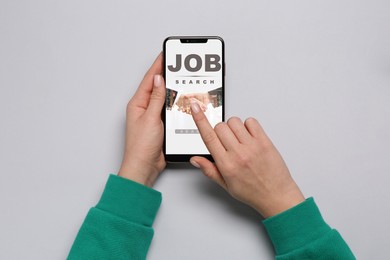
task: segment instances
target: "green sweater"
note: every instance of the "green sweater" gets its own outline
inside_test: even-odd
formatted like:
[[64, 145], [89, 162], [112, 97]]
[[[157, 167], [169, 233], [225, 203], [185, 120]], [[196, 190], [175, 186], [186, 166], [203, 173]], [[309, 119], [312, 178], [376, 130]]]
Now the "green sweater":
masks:
[[[84, 221], [69, 253], [68, 259], [131, 259], [135, 260], [145, 259], [153, 236], [152, 225], [161, 203], [161, 193], [137, 183], [114, 175], [110, 175], [101, 199], [95, 207], [91, 208]], [[348, 246], [338, 232], [327, 225], [324, 221], [313, 199], [309, 198], [304, 202], [286, 211], [262, 221], [276, 250], [276, 259], [341, 259], [346, 260], [355, 258]]]

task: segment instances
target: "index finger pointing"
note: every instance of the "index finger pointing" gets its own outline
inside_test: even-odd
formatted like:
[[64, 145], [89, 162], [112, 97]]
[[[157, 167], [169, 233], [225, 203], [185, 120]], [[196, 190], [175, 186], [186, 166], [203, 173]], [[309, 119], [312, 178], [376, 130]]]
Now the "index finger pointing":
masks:
[[200, 133], [203, 140], [206, 146], [211, 154], [216, 161], [223, 157], [226, 152], [225, 149], [211, 125], [196, 101], [191, 99], [191, 113]]

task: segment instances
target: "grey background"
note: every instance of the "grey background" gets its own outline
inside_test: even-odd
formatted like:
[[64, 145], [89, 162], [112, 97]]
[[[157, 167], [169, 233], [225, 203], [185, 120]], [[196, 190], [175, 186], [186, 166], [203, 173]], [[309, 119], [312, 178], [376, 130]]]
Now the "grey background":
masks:
[[[161, 49], [164, 38], [171, 35], [219, 35], [225, 39], [227, 68], [226, 91], [227, 116], [257, 117], [284, 157], [295, 179], [307, 197], [314, 196], [329, 224], [339, 230], [359, 259], [388, 259], [390, 224], [389, 196], [390, 95], [390, 2], [386, 0], [356, 1], [331, 0], [275, 1], [186, 1], [178, 0], [154, 1], [43, 1], [22, 1], [0, 0], [0, 259], [64, 259], [88, 210], [99, 198], [109, 173], [117, 171], [121, 161], [124, 136], [125, 106], [147, 69]], [[274, 253], [256, 212], [232, 199], [197, 170], [189, 167], [176, 168], [170, 167], [160, 177], [154, 188], [163, 193], [163, 202], [154, 226], [156, 232], [147, 259], [273, 259]]]

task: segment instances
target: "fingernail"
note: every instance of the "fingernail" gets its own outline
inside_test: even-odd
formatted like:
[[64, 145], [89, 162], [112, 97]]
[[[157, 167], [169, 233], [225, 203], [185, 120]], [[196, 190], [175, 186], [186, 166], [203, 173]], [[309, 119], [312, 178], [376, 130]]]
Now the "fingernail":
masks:
[[194, 167], [199, 168], [200, 168], [200, 165], [196, 162], [194, 160], [190, 160], [190, 162]]
[[195, 100], [191, 99], [190, 104], [191, 102], [191, 109], [193, 113], [198, 113], [200, 111], [200, 107], [199, 106]]
[[161, 75], [154, 75], [154, 86], [156, 87], [160, 87], [161, 85]]

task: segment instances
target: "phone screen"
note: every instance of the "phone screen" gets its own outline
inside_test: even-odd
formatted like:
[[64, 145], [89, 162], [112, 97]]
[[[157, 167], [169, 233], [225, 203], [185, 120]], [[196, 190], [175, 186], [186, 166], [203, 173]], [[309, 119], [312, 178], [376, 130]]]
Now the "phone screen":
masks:
[[[207, 117], [212, 127], [224, 120], [224, 44], [222, 39], [218, 37], [168, 37], [164, 43], [164, 67], [167, 92], [165, 107], [165, 139], [164, 150], [167, 157], [184, 159], [188, 156], [193, 155], [208, 155], [209, 153], [192, 118], [190, 106], [191, 100], [197, 102]], [[181, 159], [172, 161], [183, 161]]]

